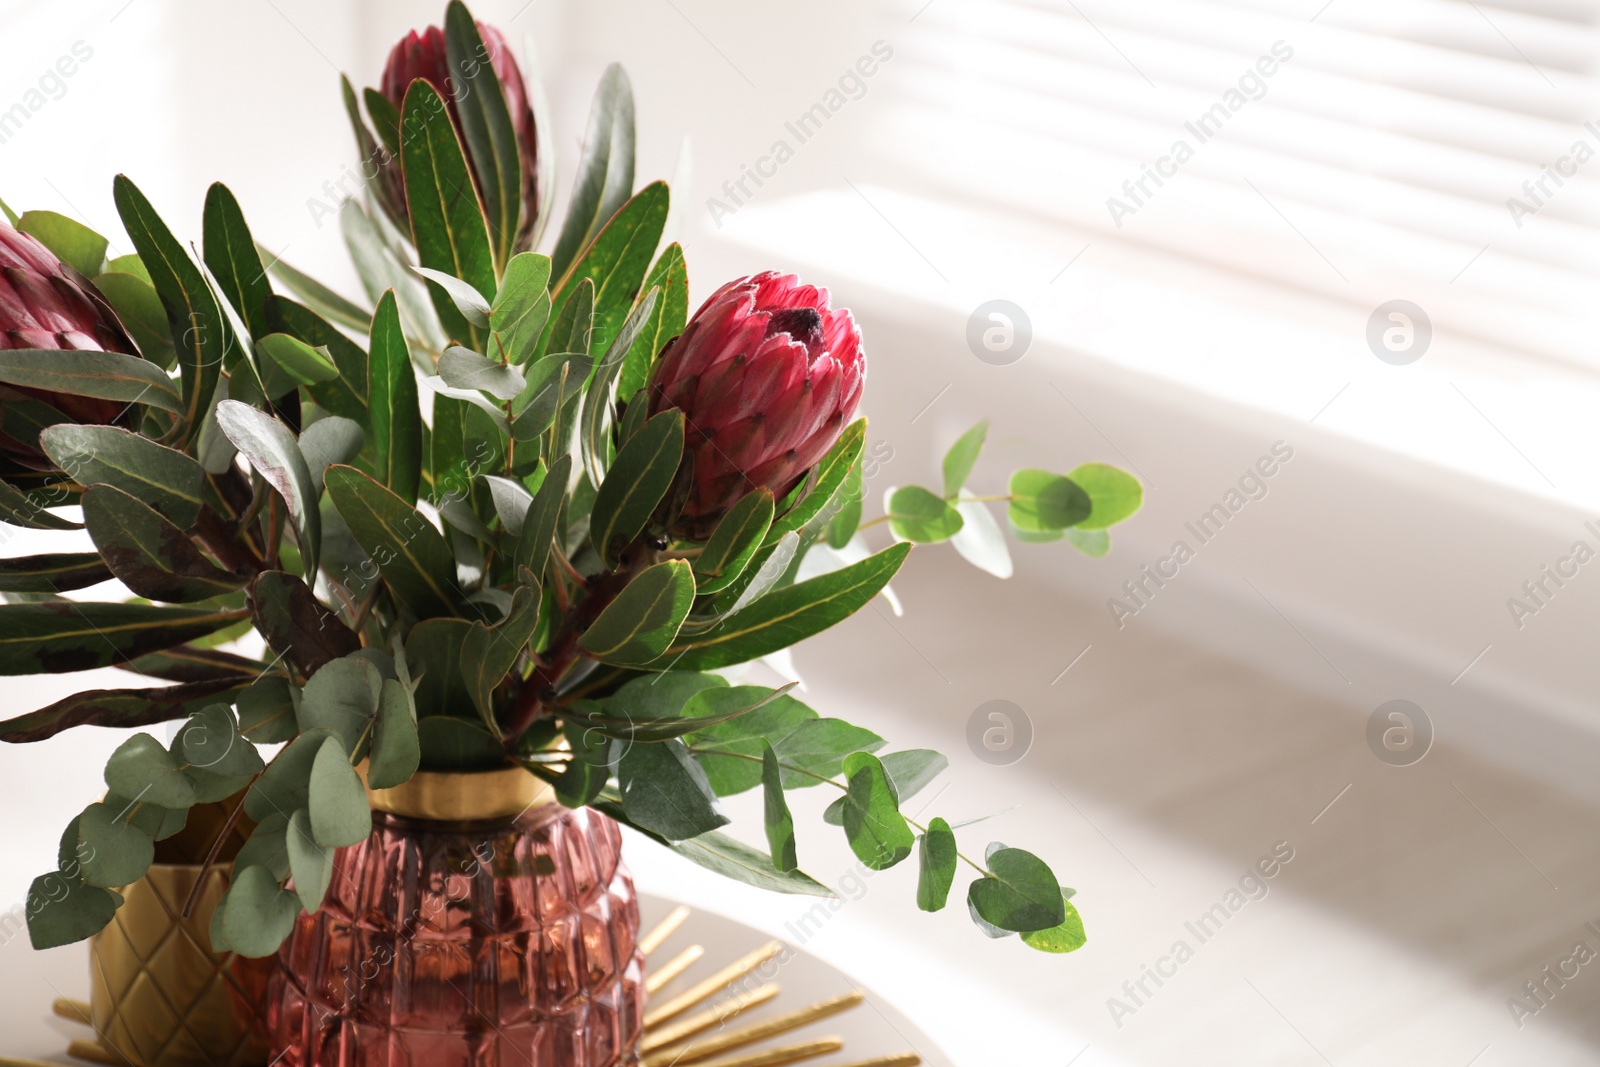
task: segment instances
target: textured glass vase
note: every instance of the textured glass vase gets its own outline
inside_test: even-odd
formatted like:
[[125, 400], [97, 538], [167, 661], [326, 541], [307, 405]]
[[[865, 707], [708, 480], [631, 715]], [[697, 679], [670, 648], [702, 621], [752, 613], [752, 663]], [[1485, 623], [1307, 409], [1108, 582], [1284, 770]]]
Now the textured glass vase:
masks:
[[[635, 1064], [644, 1008], [643, 959], [637, 948], [638, 912], [632, 881], [620, 859], [620, 834], [614, 822], [593, 810], [570, 810], [546, 798], [519, 814], [472, 820], [423, 819], [377, 809], [372, 834], [364, 844], [340, 850], [324, 905], [317, 915], [302, 917], [280, 954], [268, 1002], [274, 1053], [282, 1067], [604, 1067]], [[445, 814], [465, 814], [489, 790], [471, 787], [483, 775], [418, 775], [417, 787], [456, 795], [469, 809]], [[375, 793], [374, 808], [387, 806]]]

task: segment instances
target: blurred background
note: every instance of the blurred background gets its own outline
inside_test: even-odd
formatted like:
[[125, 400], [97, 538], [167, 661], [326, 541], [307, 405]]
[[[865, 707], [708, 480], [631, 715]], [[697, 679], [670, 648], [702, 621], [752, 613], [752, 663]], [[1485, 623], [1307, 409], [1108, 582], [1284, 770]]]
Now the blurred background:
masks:
[[[1600, 383], [1595, 341], [1600, 254], [1600, 3], [1584, 0], [818, 0], [803, 6], [702, 0], [479, 0], [474, 13], [503, 28], [545, 85], [564, 203], [595, 81], [610, 60], [626, 65], [638, 100], [641, 178], [668, 177], [697, 302], [733, 275], [780, 267], [827, 286], [862, 319], [870, 360], [870, 501], [893, 485], [934, 477], [942, 450], [979, 417], [994, 423], [973, 488], [996, 492], [1012, 467], [1114, 462], [1146, 482], [1146, 505], [1097, 560], [1060, 545], [1012, 545], [1017, 575], [1005, 582], [970, 568], [947, 547], [918, 551], [895, 585], [904, 615], [880, 603], [794, 653], [809, 703], [953, 759], [939, 810], [1040, 850], [1076, 889], [1090, 944], [1060, 959], [985, 940], [959, 915], [915, 912], [911, 871], [878, 875], [804, 944], [892, 1000], [959, 1064], [1563, 1065], [1600, 1063], [1600, 656]], [[116, 0], [70, 4], [0, 1], [0, 194], [13, 206], [71, 213], [127, 248], [110, 201], [112, 175], [130, 173], [180, 235], [197, 240], [204, 188], [219, 179], [235, 190], [258, 238], [292, 264], [358, 294], [337, 229], [336, 203], [360, 188], [337, 73], [371, 86], [402, 32], [443, 16], [435, 0]], [[13, 814], [0, 856], [0, 908], [19, 902], [120, 738], [93, 730], [0, 755], [0, 809]], [[637, 841], [629, 854], [643, 888], [725, 912], [792, 940], [805, 904], [723, 883]], [[851, 864], [842, 838], [803, 831], [807, 868], [834, 884]], [[59, 679], [8, 679], [8, 716], [66, 695]], [[6, 529], [5, 553], [39, 551], [26, 532]], [[1275, 877], [1241, 886], [1248, 869], [1274, 854]], [[981, 740], [996, 711], [1012, 726], [1007, 742]], [[1197, 934], [1192, 924], [1221, 902], [1230, 918]]]

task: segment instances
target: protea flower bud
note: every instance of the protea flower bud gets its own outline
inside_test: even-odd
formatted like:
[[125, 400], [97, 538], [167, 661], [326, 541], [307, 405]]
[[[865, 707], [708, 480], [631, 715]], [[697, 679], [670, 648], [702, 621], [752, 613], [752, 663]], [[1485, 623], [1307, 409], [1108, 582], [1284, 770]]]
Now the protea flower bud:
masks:
[[801, 284], [796, 276], [768, 272], [728, 283], [709, 298], [680, 335], [664, 351], [648, 388], [651, 415], [672, 407], [684, 412], [686, 423], [685, 458], [678, 494], [683, 500], [672, 532], [690, 539], [704, 539], [723, 512], [749, 491], [765, 487], [781, 500], [833, 445], [858, 405], [864, 386], [866, 367], [859, 329], [848, 309], [830, 309], [828, 290]]
[[[34, 349], [116, 351], [134, 355], [138, 352], [109, 306], [81, 274], [62, 263], [36, 239], [0, 222], [0, 350]], [[30, 442], [7, 433], [7, 401], [25, 397], [44, 402], [71, 421], [91, 424], [112, 423], [129, 406], [125, 403], [20, 387], [0, 386], [0, 452], [26, 467], [49, 470], [50, 464]]]
[[[503, 35], [494, 27], [478, 21], [477, 26], [492, 67], [500, 83], [511, 120], [516, 129], [522, 167], [522, 194], [523, 208], [517, 242], [518, 251], [529, 248], [539, 205], [540, 178], [535, 116], [531, 107], [522, 73]], [[461, 137], [461, 124], [454, 92], [462, 80], [450, 68], [443, 29], [434, 25], [421, 32], [413, 31], [392, 48], [382, 76], [380, 92], [399, 109], [410, 84], [419, 78], [428, 81], [446, 100], [452, 124]], [[406, 202], [399, 160], [387, 159], [379, 171], [385, 185], [383, 201], [401, 230], [408, 230], [410, 224], [402, 209]], [[487, 163], [473, 158], [468, 142], [462, 137], [476, 185]]]

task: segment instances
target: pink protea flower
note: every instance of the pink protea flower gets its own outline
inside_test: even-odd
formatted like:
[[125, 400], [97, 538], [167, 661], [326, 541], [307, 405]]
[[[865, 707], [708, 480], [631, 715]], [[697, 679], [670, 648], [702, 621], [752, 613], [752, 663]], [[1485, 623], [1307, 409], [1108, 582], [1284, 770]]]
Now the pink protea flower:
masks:
[[827, 289], [801, 284], [796, 276], [769, 272], [729, 282], [711, 296], [662, 355], [648, 388], [651, 415], [672, 407], [684, 412], [686, 423], [685, 459], [677, 495], [683, 499], [673, 532], [691, 539], [704, 539], [723, 512], [748, 492], [765, 487], [781, 499], [828, 452], [857, 408], [864, 387], [866, 367], [859, 328], [848, 309], [830, 309]]
[[[36, 239], [0, 222], [0, 350], [37, 349], [60, 350], [96, 350], [138, 354], [111, 308], [83, 276], [62, 263]], [[114, 422], [128, 407], [126, 403], [12, 386], [0, 386], [0, 453], [28, 468], [49, 469], [50, 464], [34, 446], [5, 432], [6, 401], [24, 397], [42, 401], [73, 422], [97, 424]]]
[[[500, 81], [509, 114], [516, 129], [522, 168], [522, 214], [516, 247], [525, 250], [530, 244], [538, 210], [540, 183], [536, 122], [522, 73], [503, 35], [494, 27], [478, 21], [477, 26], [494, 71]], [[443, 29], [431, 25], [421, 32], [412, 31], [392, 48], [381, 79], [380, 92], [399, 108], [411, 83], [419, 78], [428, 81], [445, 99], [453, 126], [462, 140], [476, 184], [488, 161], [475, 160], [462, 132], [454, 90], [459, 80], [451, 75]], [[402, 230], [409, 230], [402, 173], [398, 160], [388, 159], [380, 168], [383, 196], [379, 199]]]

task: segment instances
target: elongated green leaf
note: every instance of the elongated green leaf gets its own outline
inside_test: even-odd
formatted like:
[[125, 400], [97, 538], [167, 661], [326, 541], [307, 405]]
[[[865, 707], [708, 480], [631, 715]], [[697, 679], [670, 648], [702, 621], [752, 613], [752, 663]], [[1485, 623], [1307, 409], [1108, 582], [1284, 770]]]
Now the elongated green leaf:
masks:
[[597, 486], [603, 482], [613, 457], [615, 384], [624, 364], [627, 353], [649, 316], [660, 294], [652, 290], [632, 310], [612, 341], [601, 362], [597, 365], [583, 402], [579, 433], [580, 452], [590, 483]]
[[840, 622], [869, 602], [892, 578], [910, 550], [910, 544], [900, 543], [857, 563], [771, 593], [705, 632], [674, 643], [662, 656], [662, 665], [673, 663], [676, 670], [707, 670], [753, 659], [789, 647]]
[[393, 788], [409, 780], [419, 768], [421, 755], [420, 742], [412, 694], [405, 684], [394, 679], [385, 679], [372, 745], [368, 781], [372, 788]]
[[49, 210], [31, 210], [24, 213], [15, 224], [16, 229], [35, 238], [58, 258], [84, 276], [92, 278], [103, 269], [108, 240], [76, 220]]
[[684, 419], [681, 411], [670, 409], [655, 416], [622, 447], [599, 489], [591, 516], [591, 540], [606, 567], [615, 567], [622, 551], [642, 532], [673, 483], [682, 457], [684, 440]]
[[1101, 463], [1087, 463], [1076, 468], [1067, 476], [1088, 495], [1092, 504], [1090, 514], [1074, 527], [1086, 531], [1102, 530], [1126, 519], [1136, 512], [1142, 504], [1142, 486], [1136, 478], [1120, 469]]
[[181, 719], [213, 703], [231, 699], [243, 689], [248, 679], [202, 681], [164, 687], [83, 691], [44, 708], [0, 722], [0, 742], [25, 743], [47, 739], [75, 726], [88, 725], [116, 728], [136, 728]]
[[145, 359], [166, 369], [177, 367], [176, 349], [167, 326], [165, 310], [153, 286], [145, 277], [129, 272], [113, 270], [93, 277], [94, 286], [111, 305]]
[[958, 860], [956, 839], [947, 822], [941, 818], [935, 818], [929, 825], [928, 831], [920, 838], [920, 873], [917, 894], [918, 907], [925, 912], [937, 912], [945, 907], [955, 876]]
[[[467, 283], [480, 294], [493, 294], [497, 288], [494, 261], [483, 212], [446, 104], [431, 83], [418, 78], [407, 91], [402, 107], [404, 136], [401, 151], [412, 234], [422, 267], [441, 271]], [[430, 283], [434, 305], [447, 335], [480, 350], [483, 340], [469, 324], [443, 287]]]
[[681, 741], [672, 740], [660, 743], [639, 743], [627, 748], [618, 762], [618, 777], [624, 809], [633, 822], [669, 841], [680, 841], [712, 831], [730, 823], [711, 789], [703, 770]]
[[439, 376], [452, 388], [468, 390], [481, 390], [501, 401], [513, 400], [521, 394], [526, 385], [525, 377], [516, 366], [504, 364], [459, 346], [450, 346], [442, 355], [439, 364]]
[[308, 788], [308, 799], [313, 837], [317, 844], [327, 848], [346, 847], [364, 842], [371, 831], [372, 816], [365, 791], [344, 747], [337, 737], [325, 737], [318, 748], [313, 761]]
[[268, 392], [276, 397], [296, 385], [310, 386], [336, 381], [341, 375], [331, 357], [288, 333], [270, 333], [257, 341], [257, 351], [262, 361], [263, 376], [269, 383]]
[[865, 441], [866, 421], [863, 417], [851, 423], [820, 462], [808, 480], [805, 495], [790, 509], [775, 520], [764, 539], [764, 547], [774, 545], [787, 533], [800, 532], [828, 505], [851, 470], [859, 465]]
[[31, 529], [54, 530], [71, 530], [83, 528], [80, 524], [53, 514], [45, 508], [70, 503], [67, 493], [57, 493], [50, 495], [40, 493], [26, 494], [0, 479], [0, 520], [13, 525]]
[[778, 758], [770, 743], [763, 741], [763, 770], [765, 830], [774, 865], [781, 872], [793, 872], [798, 868], [797, 851], [794, 820], [785, 797]]
[[406, 659], [418, 682], [415, 698], [419, 719], [423, 722], [434, 716], [465, 715], [471, 700], [463, 681], [460, 667], [462, 646], [473, 625], [465, 619], [431, 618], [418, 623], [406, 638]]
[[392, 289], [380, 299], [372, 322], [368, 374], [369, 420], [370, 440], [375, 452], [374, 467], [379, 480], [409, 505], [416, 502], [420, 479], [422, 452], [422, 424], [416, 380], [400, 321], [395, 297]]
[[115, 352], [42, 350], [21, 349], [0, 352], [0, 382], [54, 392], [124, 402], [139, 402], [180, 414], [186, 411], [176, 383], [156, 364], [138, 357]]
[[700, 594], [715, 593], [726, 588], [741, 575], [762, 544], [772, 521], [775, 505], [771, 490], [759, 489], [741, 498], [722, 518], [693, 564]]
[[[557, 302], [576, 285], [587, 279], [595, 285], [595, 316], [590, 351], [594, 355], [609, 347], [643, 287], [643, 281], [663, 232], [668, 211], [669, 195], [665, 182], [655, 182], [645, 187], [618, 211], [563, 279], [556, 293]], [[620, 355], [625, 357], [631, 341]]]
[[429, 771], [464, 772], [501, 768], [506, 765], [507, 754], [504, 744], [489, 733], [481, 723], [475, 720], [445, 715], [434, 715], [418, 720], [419, 741], [422, 751], [420, 768]]
[[562, 773], [550, 781], [561, 803], [570, 808], [581, 808], [593, 803], [608, 783], [611, 773], [610, 756], [611, 740], [579, 722], [568, 721], [563, 724], [563, 733], [572, 756]]
[[456, 581], [454, 557], [440, 532], [416, 509], [370, 477], [348, 466], [333, 466], [326, 473], [327, 491], [360, 545], [375, 562], [394, 596], [419, 618], [461, 613], [466, 607], [464, 597]]
[[1048, 866], [1036, 856], [1019, 849], [1001, 847], [992, 851], [987, 860], [988, 876], [975, 880], [969, 888], [969, 904], [975, 913], [989, 923], [1003, 930], [1026, 933], [1058, 927], [1066, 921], [1065, 903], [1058, 882]]
[[844, 759], [844, 772], [848, 778], [848, 792], [844, 815], [844, 826], [847, 838], [857, 858], [871, 870], [883, 870], [898, 864], [909, 855], [915, 842], [914, 834], [898, 808], [899, 799], [880, 760], [870, 753], [855, 752]]
[[1060, 531], [1081, 523], [1092, 512], [1092, 503], [1087, 493], [1068, 477], [1037, 469], [1023, 469], [1014, 472], [1010, 480], [1011, 501], [1008, 508], [1008, 516], [1013, 526], [1022, 531], [1047, 533]]
[[238, 401], [228, 400], [218, 405], [218, 423], [231, 442], [250, 461], [256, 472], [278, 491], [294, 521], [306, 578], [315, 580], [321, 532], [321, 522], [316, 485], [294, 435], [280, 420]]
[[320, 603], [305, 582], [297, 576], [281, 571], [265, 571], [256, 577], [251, 586], [249, 598], [253, 622], [270, 648], [280, 655], [302, 675], [310, 677], [330, 661], [353, 654], [360, 648], [359, 638], [328, 608]]
[[248, 682], [269, 670], [269, 665], [259, 660], [213, 649], [194, 646], [177, 646], [142, 656], [123, 665], [123, 669], [150, 677], [179, 682], [209, 681], [239, 679]]
[[184, 529], [193, 524], [202, 502], [201, 490], [205, 476], [203, 469], [189, 456], [117, 427], [62, 424], [48, 428], [41, 436], [41, 443], [51, 460], [83, 487], [98, 483], [113, 485], [150, 505]]
[[370, 322], [370, 314], [356, 304], [328, 288], [271, 253], [270, 249], [257, 245], [258, 253], [265, 259], [269, 275], [282, 283], [284, 287], [314, 308], [316, 313], [348, 329], [359, 331], [367, 329]]
[[572, 464], [571, 455], [562, 455], [554, 462], [524, 516], [514, 555], [516, 567], [529, 569], [536, 577], [542, 578], [566, 495]]
[[523, 177], [516, 129], [502, 87], [473, 17], [462, 2], [452, 0], [445, 17], [445, 47], [452, 75], [453, 102], [481, 194], [496, 264], [503, 267], [512, 255], [521, 227]]
[[548, 286], [551, 278], [551, 262], [548, 257], [534, 253], [522, 253], [513, 257], [508, 264], [490, 313], [492, 344], [489, 356], [516, 364], [528, 363], [535, 355], [552, 307]]
[[953, 444], [944, 457], [942, 464], [944, 495], [953, 500], [964, 486], [984, 445], [988, 428], [988, 420], [982, 420], [967, 431]]
[[[780, 779], [786, 789], [821, 783], [816, 779], [797, 774], [793, 768], [811, 769], [807, 764], [815, 764], [816, 746], [805, 752], [789, 751], [785, 760], [786, 741], [805, 724], [819, 721], [816, 711], [788, 695], [778, 697], [745, 714], [697, 730], [686, 739], [707, 773], [714, 791], [720, 796], [735, 795], [762, 784], [763, 752], [767, 744], [780, 752]], [[696, 694], [683, 708], [683, 714], [693, 720], [751, 702], [741, 691], [752, 687], [713, 687]], [[857, 735], [852, 730], [845, 744], [838, 745], [831, 766], [821, 766], [825, 778], [837, 773], [845, 753], [870, 746], [873, 741], [881, 746], [883, 740], [864, 730]], [[685, 678], [713, 677], [686, 673]]]
[[112, 575], [98, 553], [62, 553], [0, 559], [0, 592], [34, 592], [53, 593], [82, 588], [108, 580]]
[[314, 839], [308, 810], [302, 809], [292, 814], [285, 836], [285, 848], [300, 905], [308, 912], [315, 912], [321, 905], [331, 880], [333, 868], [334, 850], [318, 845]]
[[[306, 392], [328, 412], [366, 424], [367, 404], [364, 385], [367, 379], [367, 354], [355, 343], [313, 310], [280, 296], [275, 302], [281, 326], [285, 331], [319, 352], [325, 349], [340, 373], [336, 379], [306, 386]], [[355, 331], [364, 332], [370, 328], [371, 315], [363, 314]]]
[[205, 277], [144, 196], [126, 176], [118, 175], [114, 182], [114, 197], [120, 217], [166, 310], [169, 329], [179, 356], [186, 430], [180, 439], [184, 444], [197, 432], [221, 370], [230, 365], [242, 350]]
[[95, 544], [110, 571], [138, 596], [160, 601], [186, 603], [201, 601], [242, 588], [246, 579], [223, 570], [206, 558], [184, 532], [148, 505], [110, 485], [92, 485], [82, 496], [85, 520]]
[[[720, 707], [717, 712], [709, 714], [689, 714], [671, 718], [655, 718], [636, 715], [636, 705], [619, 694], [600, 704], [590, 701], [576, 701], [566, 707], [568, 721], [583, 724], [618, 740], [652, 743], [679, 737], [752, 713], [777, 700], [798, 683], [790, 682], [778, 690], [753, 686], [718, 691], [718, 695], [736, 697], [740, 703]], [[602, 714], [593, 708], [602, 708], [617, 714]]]
[[203, 222], [203, 256], [205, 263], [222, 288], [223, 294], [240, 316], [251, 336], [258, 339], [272, 332], [270, 309], [272, 298], [270, 282], [241, 209], [233, 193], [222, 183], [214, 183], [207, 191]]
[[670, 646], [693, 602], [694, 586], [690, 564], [681, 560], [670, 560], [648, 568], [632, 580], [580, 638], [579, 645], [590, 656], [601, 661], [624, 666], [641, 665], [656, 659]]
[[891, 493], [886, 504], [891, 529], [898, 538], [917, 543], [937, 543], [950, 539], [962, 529], [965, 519], [953, 504], [919, 485], [899, 488]]
[[56, 602], [0, 605], [0, 675], [71, 672], [118, 664], [134, 657], [211, 634], [247, 617], [243, 612], [113, 603]]
[[564, 275], [577, 256], [625, 202], [633, 190], [635, 158], [634, 105], [630, 81], [620, 65], [613, 63], [604, 72], [591, 108], [571, 202], [552, 257], [557, 277]]
[[667, 343], [684, 331], [688, 316], [688, 274], [680, 245], [673, 243], [662, 252], [643, 282], [643, 290], [660, 289], [660, 297], [628, 353], [625, 365], [619, 377], [617, 395], [622, 402], [630, 402], [647, 383], [657, 358]]
[[328, 414], [307, 426], [299, 436], [298, 442], [312, 479], [313, 486], [319, 493], [322, 489], [326, 468], [336, 463], [349, 463], [354, 461], [362, 451], [365, 441], [365, 433], [356, 421]]
[[539, 619], [540, 596], [537, 589], [519, 585], [515, 593], [511, 613], [501, 622], [493, 627], [476, 621], [462, 642], [460, 665], [462, 679], [481, 718], [491, 732], [497, 731], [492, 700], [493, 691], [504, 681], [531, 639]]
[[716, 831], [687, 840], [667, 843], [671, 850], [705, 868], [743, 883], [774, 892], [831, 898], [837, 896], [833, 891], [800, 871], [784, 872], [777, 870], [771, 857], [724, 834]]

